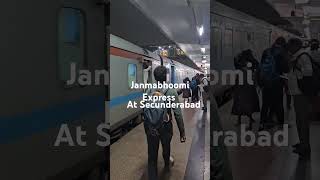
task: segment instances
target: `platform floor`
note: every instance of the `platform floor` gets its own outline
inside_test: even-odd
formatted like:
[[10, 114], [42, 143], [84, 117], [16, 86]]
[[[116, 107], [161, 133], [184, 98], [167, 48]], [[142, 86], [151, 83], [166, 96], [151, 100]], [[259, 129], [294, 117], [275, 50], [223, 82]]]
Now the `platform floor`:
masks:
[[[234, 180], [320, 180], [320, 123], [314, 121], [311, 126], [311, 136], [312, 156], [310, 161], [305, 161], [299, 160], [298, 155], [292, 153], [291, 145], [292, 145], [298, 142], [294, 114], [294, 110], [290, 110], [285, 113], [286, 119], [286, 123], [290, 124], [291, 128], [289, 128], [289, 147], [260, 147], [256, 146], [252, 147], [228, 147], [229, 160], [230, 162], [233, 174]], [[239, 128], [234, 125], [237, 121], [237, 117], [230, 114], [233, 101], [231, 101], [219, 109], [221, 119], [224, 130], [234, 130], [239, 132]], [[254, 131], [257, 133], [260, 116], [259, 112], [253, 116], [257, 120], [254, 127]], [[244, 123], [248, 123], [247, 119]]]
[[[174, 120], [174, 135], [171, 143], [172, 155], [175, 159], [175, 163], [169, 175], [162, 173], [164, 162], [163, 164], [161, 145], [159, 151], [158, 166], [160, 178], [162, 180], [209, 180], [210, 161], [209, 142], [210, 144], [209, 127], [209, 120], [210, 110], [206, 113], [199, 109], [183, 109], [183, 114], [187, 139], [186, 143], [180, 143], [179, 132], [176, 124]], [[141, 124], [132, 130], [118, 141], [111, 146], [110, 160], [111, 168], [110, 166], [111, 178], [113, 180], [147, 180], [147, 144], [143, 124]]]

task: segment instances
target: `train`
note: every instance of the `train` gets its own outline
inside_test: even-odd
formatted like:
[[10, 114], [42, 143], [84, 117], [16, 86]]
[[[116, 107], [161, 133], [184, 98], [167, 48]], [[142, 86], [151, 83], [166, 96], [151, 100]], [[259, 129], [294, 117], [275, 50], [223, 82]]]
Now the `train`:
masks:
[[[58, 1], [54, 0], [46, 1], [36, 0], [31, 3], [26, 1], [5, 1], [0, 8], [2, 13], [1, 18], [6, 25], [2, 27], [0, 31], [2, 36], [1, 47], [2, 51], [1, 64], [1, 89], [0, 128], [1, 170], [0, 179], [7, 180], [29, 179], [38, 180], [66, 180], [82, 178], [86, 176], [90, 179], [101, 179], [105, 171], [106, 157], [105, 148], [95, 145], [97, 136], [96, 129], [97, 125], [105, 121], [105, 85], [94, 86], [84, 86], [77, 84], [68, 84], [71, 63], [76, 63], [78, 68], [92, 71], [105, 69], [106, 55], [105, 46], [107, 42], [105, 35], [105, 4], [90, 0], [66, 0]], [[63, 124], [67, 124], [74, 142], [73, 146], [63, 141], [60, 146], [54, 146]], [[85, 138], [88, 146], [79, 146], [76, 140], [75, 131], [78, 126], [87, 131]]]
[[[152, 61], [152, 69], [158, 66], [162, 60], [164, 66], [168, 67], [168, 78], [169, 82], [182, 82], [183, 78], [187, 77], [191, 78], [197, 73], [203, 73], [203, 72], [170, 59], [158, 55], [123, 39], [114, 35], [110, 35], [110, 68], [110, 84], [112, 88], [110, 90], [110, 124], [111, 132], [115, 132], [115, 139], [117, 133], [120, 137], [127, 124], [135, 124], [140, 122], [141, 109], [126, 109], [127, 101], [141, 98], [143, 91], [129, 89], [129, 86], [132, 79], [129, 74], [130, 68], [134, 68], [134, 81], [141, 83], [143, 80], [143, 61]], [[217, 2], [212, 2], [214, 8], [211, 12], [211, 57], [210, 68], [216, 70], [234, 70], [233, 59], [237, 54], [246, 49], [252, 49], [257, 59], [260, 59], [263, 50], [269, 47], [277, 37], [282, 36], [288, 39], [297, 36], [277, 27], [226, 6]], [[218, 83], [212, 87], [216, 101], [220, 105], [232, 98], [233, 86], [229, 85], [221, 85]], [[150, 83], [154, 82], [152, 71], [149, 72]]]
[[[231, 8], [221, 3], [215, 1], [211, 1], [211, 6], [212, 8], [210, 13], [211, 19], [211, 41], [210, 45], [211, 51], [210, 56], [211, 60], [210, 65], [211, 70], [215, 70], [219, 71], [224, 70], [234, 70], [234, 57], [244, 50], [248, 49], [252, 50], [257, 60], [260, 61], [263, 51], [271, 46], [276, 39], [281, 36], [287, 39], [294, 38], [301, 38], [278, 27], [239, 11]], [[233, 85], [223, 85], [220, 83], [216, 83], [213, 88], [218, 104], [225, 101], [225, 99], [229, 99], [232, 94]]]
[[119, 138], [127, 129], [126, 125], [131, 124], [137, 124], [141, 122], [141, 117], [142, 109], [127, 108], [127, 105], [130, 100], [140, 100], [144, 91], [130, 88], [132, 82], [139, 83], [143, 83], [143, 63], [148, 61], [152, 68], [149, 72], [148, 79], [148, 83], [154, 83], [153, 71], [157, 66], [162, 65], [167, 68], [167, 83], [183, 83], [183, 79], [187, 77], [190, 79], [198, 73], [204, 73], [199, 69], [195, 69], [171, 59], [161, 56], [154, 52], [149, 51], [117, 36], [111, 34], [110, 37], [110, 102], [109, 106], [110, 108], [109, 124], [112, 138]]

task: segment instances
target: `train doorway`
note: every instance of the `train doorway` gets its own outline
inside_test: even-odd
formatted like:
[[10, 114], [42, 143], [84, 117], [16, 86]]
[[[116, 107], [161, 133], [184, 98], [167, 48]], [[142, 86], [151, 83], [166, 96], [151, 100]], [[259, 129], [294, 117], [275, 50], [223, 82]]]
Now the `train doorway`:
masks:
[[171, 83], [174, 84], [175, 82], [175, 66], [171, 66]]

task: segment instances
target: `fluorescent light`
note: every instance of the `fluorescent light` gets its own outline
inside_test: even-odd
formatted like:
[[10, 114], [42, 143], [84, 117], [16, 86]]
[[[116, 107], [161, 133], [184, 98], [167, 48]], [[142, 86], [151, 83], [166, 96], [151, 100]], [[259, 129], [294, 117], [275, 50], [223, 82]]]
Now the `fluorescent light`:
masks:
[[202, 36], [204, 32], [204, 29], [203, 24], [202, 26], [198, 28], [199, 37], [200, 36]]
[[206, 60], [202, 60], [202, 63], [206, 63], [208, 61]]
[[205, 53], [206, 49], [205, 51], [205, 48], [201, 48], [201, 52], [204, 53]]

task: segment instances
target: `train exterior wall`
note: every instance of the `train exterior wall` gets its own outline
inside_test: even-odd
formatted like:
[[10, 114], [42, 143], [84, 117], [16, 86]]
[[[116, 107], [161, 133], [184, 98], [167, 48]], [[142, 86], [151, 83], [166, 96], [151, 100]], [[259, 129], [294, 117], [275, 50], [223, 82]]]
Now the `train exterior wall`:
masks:
[[[1, 43], [2, 55], [1, 61], [2, 71], [1, 82], [5, 84], [2, 88], [1, 103], [4, 108], [0, 108], [1, 138], [0, 146], [1, 150], [1, 161], [0, 166], [1, 170], [0, 179], [44, 179], [62, 174], [66, 174], [58, 179], [72, 179], [88, 171], [104, 159], [103, 149], [95, 145], [92, 141], [96, 142], [96, 134], [88, 135], [88, 147], [70, 146], [54, 147], [55, 141], [62, 123], [68, 123], [70, 131], [74, 132], [76, 126], [81, 126], [89, 132], [91, 128], [95, 132], [96, 125], [104, 121], [104, 86], [90, 86], [82, 87], [78, 86], [66, 88], [59, 79], [58, 52], [58, 24], [61, 8], [68, 7], [81, 10], [85, 17], [85, 29], [87, 69], [91, 71], [98, 69], [104, 69], [105, 59], [105, 50], [104, 29], [104, 12], [103, 7], [97, 5], [90, 0], [70, 0], [58, 1], [54, 0], [46, 1], [13, 1], [5, 1], [0, 8], [2, 13], [1, 20], [7, 24], [1, 28], [2, 39]], [[80, 164], [86, 164], [83, 168], [73, 169]]]
[[[211, 13], [211, 69], [220, 72], [221, 76], [221, 70], [234, 70], [234, 57], [244, 50], [248, 49], [252, 50], [257, 60], [260, 62], [263, 51], [271, 46], [275, 39], [282, 36], [288, 39], [296, 36], [272, 25], [241, 12], [233, 9], [217, 2], [213, 2], [213, 9]], [[216, 96], [222, 96], [226, 90], [231, 87], [220, 82], [213, 87]]]
[[[150, 83], [154, 83], [156, 82], [153, 75], [155, 68], [161, 65], [161, 60], [159, 56], [149, 51], [143, 49], [138, 46], [123, 39], [114, 35], [110, 35], [110, 43], [112, 49], [110, 59], [110, 66], [112, 67], [110, 70], [110, 82], [111, 88], [110, 93], [111, 99], [110, 104], [110, 120], [111, 132], [119, 128], [120, 128], [131, 120], [136, 117], [142, 113], [142, 109], [136, 108], [127, 108], [129, 100], [135, 100], [138, 102], [142, 97], [143, 90], [133, 90], [129, 88], [128, 83], [128, 64], [135, 64], [137, 68], [137, 83], [143, 83], [143, 72], [142, 61], [152, 61], [152, 69], [149, 75]], [[188, 77], [191, 79], [195, 74], [200, 72], [180, 63], [174, 61], [162, 56], [163, 64], [168, 70], [167, 77], [167, 83], [171, 83], [172, 76], [174, 76], [175, 83], [182, 83], [184, 78]], [[123, 55], [119, 52], [122, 51]], [[116, 52], [113, 55], [112, 52]], [[174, 69], [171, 67], [174, 66]]]
[[128, 82], [128, 64], [135, 64], [137, 67], [137, 83], [143, 83], [142, 63], [138, 60], [134, 59], [130, 59], [117, 56], [111, 56], [110, 61], [110, 66], [112, 67], [110, 70], [110, 86], [113, 88], [110, 88], [110, 95], [111, 101], [110, 108], [110, 115], [111, 131], [117, 128], [125, 123], [130, 120], [129, 117], [133, 118], [138, 112], [142, 112], [140, 108], [127, 108], [127, 103], [128, 105], [129, 100], [133, 100], [140, 101], [142, 96], [143, 90], [130, 89]]

